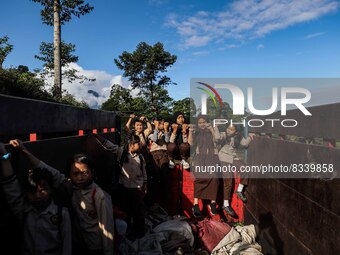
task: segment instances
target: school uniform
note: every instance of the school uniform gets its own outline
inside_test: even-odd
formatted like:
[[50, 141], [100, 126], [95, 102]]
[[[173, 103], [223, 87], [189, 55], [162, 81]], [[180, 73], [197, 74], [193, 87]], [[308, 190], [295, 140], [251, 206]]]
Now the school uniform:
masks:
[[179, 126], [176, 133], [173, 133], [171, 129], [170, 131], [171, 135], [170, 134], [170, 139], [169, 143], [167, 147], [169, 159], [173, 161], [173, 160], [177, 159], [178, 160], [182, 160], [182, 159], [186, 160], [189, 158], [190, 154], [190, 146], [188, 142], [188, 134], [186, 133], [182, 133], [182, 129], [180, 125]]
[[151, 163], [151, 168], [150, 175], [148, 175], [148, 192], [147, 196], [148, 198], [148, 202], [151, 204], [155, 202], [163, 202], [165, 207], [168, 203], [169, 193], [170, 193], [169, 189], [170, 185], [169, 180], [169, 162], [167, 148], [167, 144], [170, 140], [169, 132], [160, 131], [156, 128], [153, 133], [149, 137], [151, 143], [150, 152], [152, 156]]
[[[122, 207], [128, 216], [128, 224], [130, 227], [131, 217], [133, 220], [133, 229], [135, 233], [136, 237], [141, 237], [144, 235], [145, 227], [145, 209], [144, 198], [145, 194], [142, 188], [146, 186], [147, 180], [147, 176], [145, 164], [145, 161], [142, 155], [137, 153], [132, 154], [128, 153], [126, 157], [128, 158], [128, 162], [123, 162], [122, 168], [119, 179], [121, 194], [121, 201]], [[121, 156], [122, 150], [121, 148], [118, 153], [118, 158], [122, 157]]]
[[[228, 137], [225, 131], [219, 134], [219, 143], [225, 141], [225, 143], [218, 153], [219, 160], [222, 166], [235, 165], [237, 170], [244, 164], [240, 160], [237, 155], [237, 151], [235, 147], [235, 136]], [[224, 200], [230, 200], [231, 195], [232, 183], [233, 173], [223, 173]], [[247, 186], [249, 181], [247, 173], [240, 173], [240, 183]], [[242, 137], [240, 141], [241, 146], [247, 148], [250, 143], [252, 139], [248, 136], [247, 138]]]
[[193, 161], [193, 165], [194, 169], [193, 173], [195, 177], [194, 186], [194, 197], [196, 198], [210, 200], [216, 200], [217, 196], [218, 188], [219, 184], [219, 180], [215, 174], [200, 171], [202, 172], [195, 171], [196, 167], [202, 169], [209, 166], [215, 166], [219, 163], [218, 160], [218, 151], [216, 145], [216, 139], [209, 129], [198, 129], [193, 135], [193, 140], [195, 143], [194, 147], [195, 149], [195, 155]]
[[[144, 198], [145, 194], [142, 188], [147, 184], [147, 178], [146, 163], [144, 158], [142, 154], [138, 153], [133, 154], [129, 153], [124, 156], [124, 148], [123, 146], [119, 146], [112, 143], [109, 140], [105, 139], [102, 145], [108, 150], [117, 155], [117, 159], [120, 165], [121, 169], [119, 177], [121, 205], [122, 209], [127, 213], [128, 217], [127, 221], [129, 228], [131, 224], [131, 219], [133, 219], [133, 228], [137, 237], [141, 237], [144, 235], [145, 223], [145, 209]], [[124, 159], [122, 159], [123, 156], [126, 157], [128, 157]]]
[[36, 211], [34, 207], [25, 201], [18, 181], [16, 175], [12, 175], [2, 180], [2, 186], [7, 198], [7, 200], [14, 214], [23, 225], [23, 254], [50, 255], [61, 255], [65, 254], [69, 255], [72, 254], [71, 221], [68, 209], [59, 207], [52, 201], [44, 211], [40, 212]]
[[[93, 182], [86, 187], [81, 189], [73, 187], [71, 189], [67, 188], [69, 192], [68, 196], [71, 197], [71, 202], [72, 210], [74, 215], [73, 219], [73, 223], [76, 230], [75, 243], [75, 249], [82, 251], [86, 251], [95, 254], [113, 254], [114, 225], [113, 216], [111, 196], [99, 187], [96, 183]], [[67, 181], [64, 175], [57, 170], [41, 161], [40, 160], [39, 167], [47, 169], [53, 176], [55, 186], [66, 185], [70, 187], [71, 183]]]

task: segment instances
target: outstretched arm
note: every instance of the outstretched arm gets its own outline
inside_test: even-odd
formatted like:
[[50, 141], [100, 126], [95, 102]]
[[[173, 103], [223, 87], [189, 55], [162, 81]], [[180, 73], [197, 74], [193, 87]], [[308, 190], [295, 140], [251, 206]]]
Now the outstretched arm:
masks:
[[113, 153], [113, 154], [117, 154], [119, 146], [113, 143], [107, 139], [97, 134], [92, 134], [88, 137], [93, 137], [104, 149]]
[[144, 130], [144, 134], [146, 138], [147, 137], [152, 133], [152, 126], [150, 122], [149, 122], [147, 118], [144, 119], [147, 125], [147, 129]]
[[130, 127], [132, 122], [132, 119], [136, 117], [135, 116], [134, 114], [131, 114], [130, 117], [127, 122], [125, 126], [126, 131], [129, 132], [131, 131]]
[[0, 176], [2, 187], [5, 193], [8, 204], [9, 204], [14, 215], [18, 217], [21, 222], [22, 216], [25, 209], [25, 206], [21, 188], [18, 181], [15, 173], [8, 157], [3, 157], [3, 156], [7, 154], [4, 144], [0, 143], [0, 155], [2, 158], [0, 160]]
[[254, 133], [249, 133], [247, 137], [248, 138], [244, 138], [242, 135], [242, 138], [240, 142], [240, 143], [243, 147], [247, 148], [253, 139], [255, 135]]
[[9, 155], [3, 143], [0, 143], [0, 154], [1, 160], [0, 158], [0, 163], [1, 169], [0, 167], [1, 173], [0, 171], [2, 179], [8, 178], [9, 176], [14, 175], [14, 172], [11, 164], [9, 159]]
[[12, 140], [8, 143], [10, 144], [15, 148], [16, 148], [23, 152], [32, 165], [33, 167], [37, 167], [41, 161], [36, 157], [29, 151], [27, 149], [24, 145], [22, 141], [18, 139], [14, 139], [16, 140]]
[[23, 152], [32, 165], [33, 167], [37, 167], [45, 169], [51, 173], [53, 177], [53, 187], [57, 187], [66, 180], [65, 175], [63, 174], [58, 170], [48, 165], [44, 162], [39, 159], [34, 155], [26, 148], [21, 140], [17, 139], [13, 140], [12, 140], [8, 143], [10, 144], [15, 148]]

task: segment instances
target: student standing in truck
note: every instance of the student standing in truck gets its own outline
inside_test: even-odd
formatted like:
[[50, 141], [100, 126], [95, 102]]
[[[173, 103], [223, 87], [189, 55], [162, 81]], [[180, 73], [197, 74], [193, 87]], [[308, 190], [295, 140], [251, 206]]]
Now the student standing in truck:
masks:
[[64, 174], [36, 158], [24, 145], [20, 140], [12, 140], [11, 144], [23, 152], [26, 156], [33, 166], [45, 169], [53, 175], [53, 185], [65, 191], [63, 198], [66, 205], [68, 205], [71, 215], [73, 227], [73, 254], [104, 255], [113, 254], [113, 242], [114, 228], [112, 208], [111, 196], [103, 190], [93, 181], [94, 171], [94, 165], [90, 158], [84, 154], [78, 154], [73, 156], [68, 169], [69, 179], [66, 178]]
[[[53, 184], [53, 179], [52, 174], [45, 169], [38, 167], [25, 171], [23, 180], [20, 184], [9, 159], [9, 154], [2, 143], [0, 143], [0, 170], [1, 184], [6, 196], [8, 202], [13, 213], [23, 227], [23, 241], [22, 254], [28, 254], [71, 255], [72, 251], [71, 223], [68, 209], [55, 204], [52, 198]], [[20, 233], [17, 240], [20, 241]]]

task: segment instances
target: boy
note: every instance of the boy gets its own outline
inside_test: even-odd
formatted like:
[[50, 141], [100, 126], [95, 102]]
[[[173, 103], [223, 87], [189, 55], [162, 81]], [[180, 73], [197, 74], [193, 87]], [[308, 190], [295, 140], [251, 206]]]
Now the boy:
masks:
[[49, 166], [41, 161], [28, 151], [20, 140], [12, 140], [11, 144], [22, 151], [33, 165], [45, 169], [53, 175], [53, 182], [55, 187], [63, 186], [66, 191], [64, 198], [65, 200], [69, 199], [68, 203], [73, 216], [74, 236], [74, 254], [109, 254], [113, 255], [113, 243], [114, 227], [113, 218], [111, 197], [96, 184], [93, 181], [94, 170], [92, 161], [84, 154], [76, 154], [70, 164], [69, 180], [57, 170]]
[[[117, 159], [121, 168], [119, 179], [120, 186], [122, 207], [128, 216], [128, 225], [130, 228], [130, 237], [137, 238], [143, 237], [145, 233], [145, 209], [144, 198], [146, 191], [147, 179], [146, 166], [144, 158], [140, 151], [140, 136], [130, 133], [127, 137], [126, 144], [120, 147], [112, 143], [106, 139], [98, 135], [91, 135], [105, 148], [118, 156]], [[133, 226], [131, 229], [131, 219], [133, 219]]]
[[[14, 214], [23, 226], [23, 254], [50, 254], [61, 255], [66, 254], [70, 255], [72, 252], [71, 225], [70, 216], [68, 210], [54, 204], [51, 196], [53, 183], [52, 175], [44, 169], [40, 168], [34, 168], [28, 171], [21, 186], [19, 183], [9, 160], [9, 155], [1, 142], [0, 145], [0, 152], [1, 160], [0, 164], [1, 174], [1, 182], [8, 201]], [[14, 145], [11, 140], [10, 144]]]

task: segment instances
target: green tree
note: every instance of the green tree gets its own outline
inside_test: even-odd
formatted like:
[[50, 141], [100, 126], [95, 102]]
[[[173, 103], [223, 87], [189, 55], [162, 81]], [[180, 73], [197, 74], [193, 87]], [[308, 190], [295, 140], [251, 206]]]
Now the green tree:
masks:
[[66, 95], [63, 95], [60, 101], [61, 103], [71, 105], [78, 107], [85, 108], [89, 108], [89, 105], [83, 100], [79, 102], [80, 101], [76, 100], [74, 96], [68, 93], [64, 94]]
[[62, 94], [62, 74], [61, 67], [62, 69], [61, 60], [61, 25], [65, 24], [65, 22], [69, 22], [73, 16], [79, 17], [86, 14], [91, 12], [94, 8], [94, 7], [84, 3], [86, 0], [31, 0], [34, 2], [40, 3], [43, 8], [41, 11], [41, 16], [43, 23], [54, 27], [54, 88], [54, 94], [57, 98], [61, 98]]
[[21, 66], [23, 65], [17, 67], [19, 68], [0, 69], [0, 93], [3, 94], [21, 97], [50, 101], [54, 101], [52, 97], [45, 89], [45, 84], [43, 80], [36, 77], [35, 73], [30, 72], [27, 66]]
[[13, 45], [12, 45], [8, 43], [9, 39], [8, 35], [3, 37], [0, 37], [0, 69], [2, 69], [2, 67], [3, 63], [8, 55], [13, 49]]
[[132, 89], [140, 89], [139, 95], [143, 97], [145, 101], [149, 102], [149, 108], [157, 114], [162, 110], [161, 106], [158, 102], [158, 97], [166, 97], [166, 93], [162, 89], [171, 84], [174, 84], [169, 77], [164, 74], [170, 66], [171, 67], [176, 61], [177, 57], [164, 50], [163, 44], [159, 42], [151, 46], [144, 42], [140, 42], [137, 46], [135, 51], [131, 53], [124, 51], [118, 58], [114, 60], [118, 68], [124, 71], [123, 76], [126, 77], [131, 81]]
[[[70, 82], [77, 80], [81, 83], [85, 81], [95, 81], [95, 79], [90, 79], [83, 75], [80, 75], [78, 70], [69, 67], [69, 64], [78, 62], [79, 57], [74, 54], [76, 45], [62, 41], [61, 44], [61, 58], [62, 76]], [[54, 47], [53, 43], [42, 42], [40, 46], [40, 55], [35, 55], [35, 59], [36, 58], [44, 62], [43, 67], [44, 67], [40, 74], [44, 79], [47, 77], [54, 77]], [[56, 94], [58, 92], [54, 91], [56, 88], [55, 85], [52, 89], [52, 94]]]
[[231, 107], [230, 106], [227, 102], [223, 102], [223, 104], [221, 107], [218, 103], [216, 106], [211, 98], [208, 98], [207, 101], [207, 115], [213, 118], [217, 118], [228, 119], [233, 118], [233, 112]]
[[179, 112], [183, 112], [185, 116], [194, 116], [196, 113], [196, 106], [193, 99], [189, 97], [188, 97], [181, 100], [175, 101], [173, 105], [173, 113], [179, 111]]
[[61, 98], [57, 99], [52, 96], [49, 92], [45, 90], [45, 83], [43, 79], [37, 77], [35, 73], [29, 71], [29, 68], [26, 66], [20, 65], [16, 68], [0, 69], [0, 93], [13, 96], [28, 98], [41, 100], [61, 103], [85, 108], [89, 107], [85, 101], [78, 102], [73, 96], [67, 93]]
[[131, 110], [132, 97], [130, 93], [130, 90], [125, 88], [118, 84], [113, 84], [111, 88], [110, 97], [107, 101], [103, 103], [101, 108], [102, 110], [117, 111], [131, 111], [132, 109]]
[[[169, 96], [168, 91], [164, 88], [160, 86], [156, 86], [154, 89], [153, 93], [154, 101], [152, 105], [148, 105], [145, 109], [144, 107], [144, 114], [148, 116], [149, 117], [153, 117], [156, 115], [161, 115], [161, 113], [170, 113], [172, 107], [173, 101], [173, 99]], [[151, 96], [151, 92], [145, 91], [144, 97], [144, 101], [149, 102], [148, 100]]]

